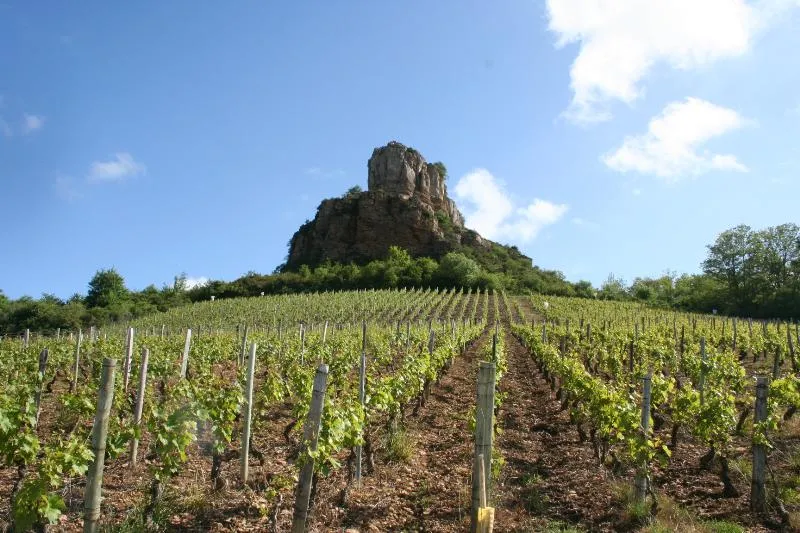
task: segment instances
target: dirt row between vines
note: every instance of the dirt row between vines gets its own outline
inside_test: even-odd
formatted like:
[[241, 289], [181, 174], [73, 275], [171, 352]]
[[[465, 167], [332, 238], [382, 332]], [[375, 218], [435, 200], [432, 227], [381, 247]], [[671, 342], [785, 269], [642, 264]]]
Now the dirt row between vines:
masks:
[[[506, 335], [508, 370], [498, 388], [508, 394], [498, 414], [498, 422], [503, 429], [497, 443], [506, 462], [497, 500], [497, 516], [505, 531], [539, 531], [559, 524], [594, 531], [632, 531], [640, 529], [627, 515], [624, 492], [632, 485], [633, 471], [628, 471], [615, 475], [595, 458], [590, 441], [581, 441], [575, 425], [571, 423], [568, 410], [563, 410], [526, 348], [513, 335]], [[681, 506], [700, 519], [732, 520], [742, 525], [750, 532], [762, 532], [770, 530], [755, 519], [748, 511], [749, 485], [743, 475], [734, 473], [734, 481], [741, 491], [737, 498], [721, 498], [722, 484], [716, 471], [700, 468], [698, 463], [708, 449], [681, 431], [681, 442], [670, 463], [663, 468], [652, 464], [655, 493], [669, 497], [668, 507]], [[750, 449], [740, 442], [734, 456], [747, 457]], [[528, 315], [527, 322], [536, 314], [524, 298], [521, 305]], [[669, 441], [669, 425], [658, 432], [662, 440]], [[524, 511], [529, 515], [527, 522], [514, 522]]]
[[[482, 348], [490, 341], [492, 328], [488, 328], [455, 363], [433, 390], [428, 401], [416, 416], [406, 416], [406, 430], [412, 442], [413, 454], [406, 462], [388, 463], [378, 460], [375, 471], [365, 478], [362, 487], [350, 489], [345, 502], [342, 490], [346, 483], [343, 471], [322, 481], [310, 525], [309, 531], [406, 531], [451, 532], [468, 530], [471, 502], [471, 471], [474, 438], [468, 424], [475, 402], [477, 370]], [[495, 530], [537, 532], [558, 524], [575, 526], [594, 531], [613, 531], [620, 512], [613, 505], [615, 491], [609, 474], [598, 465], [586, 443], [580, 443], [566, 411], [561, 411], [548, 386], [536, 370], [529, 353], [510, 333], [507, 310], [500, 304], [500, 317], [506, 328], [506, 346], [508, 369], [499, 384], [499, 392], [506, 395], [495, 420], [502, 431], [494, 444], [504, 461], [491, 498], [496, 509]], [[494, 321], [494, 302], [489, 302], [489, 325]]]
[[[451, 532], [468, 530], [471, 496], [471, 461], [474, 443], [468, 426], [474, 403], [478, 362], [481, 350], [490, 339], [487, 328], [453, 364], [439, 382], [433, 386], [429, 398], [416, 414], [409, 408], [405, 416], [404, 430], [407, 437], [410, 456], [404, 461], [387, 461], [385, 445], [377, 449], [375, 470], [364, 476], [361, 487], [353, 487], [343, 502], [341, 487], [345, 484], [344, 478], [327, 478], [322, 484], [308, 531], [414, 531]], [[493, 308], [489, 306], [489, 320], [493, 321]], [[479, 302], [479, 315], [483, 305]]]
[[[498, 385], [499, 392], [506, 395], [495, 419], [501, 431], [495, 443], [503, 462], [491, 496], [496, 510], [495, 530], [537, 532], [560, 524], [595, 531], [615, 531], [620, 511], [614, 507], [615, 491], [611, 475], [597, 464], [587, 443], [581, 443], [566, 411], [561, 411], [547, 384], [538, 373], [527, 350], [511, 335], [507, 320], [508, 312], [501, 303], [500, 317], [506, 328], [507, 371]], [[451, 532], [468, 530], [471, 501], [471, 466], [473, 450], [473, 437], [468, 424], [475, 403], [477, 368], [483, 346], [490, 341], [491, 328], [487, 328], [433, 390], [429, 400], [416, 417], [407, 418], [407, 431], [413, 442], [414, 455], [405, 463], [378, 463], [375, 473], [365, 478], [362, 488], [351, 490], [344, 505], [340, 499], [344, 479], [328, 479], [316, 506], [311, 531], [406, 531]], [[494, 302], [490, 302], [489, 325], [494, 321]]]

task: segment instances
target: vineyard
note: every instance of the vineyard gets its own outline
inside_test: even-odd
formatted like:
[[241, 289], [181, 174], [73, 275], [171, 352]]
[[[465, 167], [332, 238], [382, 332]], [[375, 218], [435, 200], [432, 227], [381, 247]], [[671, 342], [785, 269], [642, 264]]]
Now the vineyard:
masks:
[[59, 331], [47, 337], [30, 332], [0, 342], [0, 524], [12, 531], [448, 531], [483, 530], [492, 519], [495, 531], [767, 531], [800, 528], [800, 357], [798, 324], [676, 313], [629, 304], [465, 290], [428, 289], [301, 294], [207, 301], [101, 330]]

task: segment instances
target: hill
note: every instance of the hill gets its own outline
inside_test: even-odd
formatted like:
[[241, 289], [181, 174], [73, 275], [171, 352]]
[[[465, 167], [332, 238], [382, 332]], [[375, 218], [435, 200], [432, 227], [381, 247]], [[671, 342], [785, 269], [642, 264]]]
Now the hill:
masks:
[[[347, 264], [362, 266], [389, 258], [392, 246], [404, 250], [414, 259], [427, 258], [440, 261], [449, 255], [449, 261], [474, 261], [480, 271], [472, 278], [450, 279], [445, 275], [429, 281], [448, 285], [452, 283], [493, 287], [501, 286], [520, 291], [528, 290], [572, 294], [573, 286], [565, 281], [561, 273], [541, 270], [514, 246], [506, 246], [487, 239], [464, 225], [464, 217], [447, 193], [447, 171], [443, 162], [430, 163], [414, 148], [393, 141], [384, 146], [375, 148], [368, 162], [368, 191], [354, 187], [341, 197], [322, 200], [314, 218], [301, 226], [290, 240], [287, 261], [276, 270], [285, 273], [298, 272], [324, 265]], [[475, 283], [482, 275], [484, 281]]]

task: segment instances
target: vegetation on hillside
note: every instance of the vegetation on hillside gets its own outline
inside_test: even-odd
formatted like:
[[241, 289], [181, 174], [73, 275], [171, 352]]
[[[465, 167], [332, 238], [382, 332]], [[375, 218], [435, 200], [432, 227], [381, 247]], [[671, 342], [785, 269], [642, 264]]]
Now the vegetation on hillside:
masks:
[[463, 246], [437, 260], [425, 257], [413, 258], [404, 250], [393, 246], [385, 259], [372, 261], [364, 265], [327, 263], [311, 268], [305, 265], [292, 272], [277, 272], [267, 275], [251, 272], [234, 281], [212, 281], [203, 286], [188, 288], [184, 275], [175, 277], [173, 284], [161, 288], [151, 285], [140, 291], [126, 289], [123, 277], [114, 269], [101, 270], [90, 280], [86, 297], [77, 293], [65, 301], [49, 293], [37, 299], [26, 296], [13, 301], [0, 292], [0, 334], [19, 333], [25, 329], [44, 332], [103, 324], [112, 321], [126, 320], [196, 301], [219, 298], [336, 290], [407, 287], [457, 287], [506, 290], [511, 293], [533, 293], [613, 300], [631, 300], [665, 308], [733, 315], [790, 319], [800, 317], [800, 227], [795, 224], [784, 224], [758, 231], [743, 225], [724, 231], [709, 247], [702, 274], [676, 276], [673, 272], [657, 278], [639, 277], [629, 284], [613, 275], [596, 290], [589, 281], [568, 282], [561, 272], [539, 269], [516, 248], [494, 244], [489, 248]]

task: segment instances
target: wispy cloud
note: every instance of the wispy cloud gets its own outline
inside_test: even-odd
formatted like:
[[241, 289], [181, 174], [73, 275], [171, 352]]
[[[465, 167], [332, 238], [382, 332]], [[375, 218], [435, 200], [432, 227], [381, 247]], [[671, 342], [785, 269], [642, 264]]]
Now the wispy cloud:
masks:
[[23, 117], [22, 129], [21, 130], [23, 135], [27, 135], [39, 130], [43, 127], [45, 120], [43, 116], [25, 113]]
[[331, 170], [329, 169], [324, 169], [320, 167], [309, 167], [303, 172], [309, 176], [319, 178], [327, 178], [340, 177], [345, 175], [344, 171], [340, 169]]
[[570, 222], [582, 230], [588, 231], [592, 231], [596, 230], [600, 228], [599, 224], [593, 221], [580, 217], [573, 217]]
[[91, 183], [98, 183], [119, 182], [131, 177], [146, 173], [146, 167], [136, 161], [129, 153], [122, 152], [115, 154], [113, 159], [106, 161], [96, 161], [91, 164], [89, 173], [86, 180]]
[[9, 124], [1, 117], [0, 118], [0, 132], [3, 136], [8, 138], [13, 136], [13, 132]]
[[643, 80], [656, 65], [664, 64], [676, 70], [700, 69], [720, 60], [742, 56], [750, 50], [756, 33], [767, 26], [782, 10], [790, 8], [794, 1], [776, 0], [748, 3], [743, 0], [619, 0], [604, 2], [593, 0], [547, 0], [548, 27], [557, 37], [556, 47], [560, 48], [572, 43], [579, 43], [578, 54], [571, 67], [570, 75], [573, 98], [564, 115], [572, 122], [587, 124], [611, 119], [610, 104], [617, 100], [629, 105], [644, 95]]
[[69, 176], [59, 174], [57, 175], [53, 186], [56, 194], [61, 198], [69, 202], [75, 201], [84, 195], [77, 189], [75, 180]]
[[516, 207], [510, 196], [504, 191], [490, 172], [485, 169], [476, 169], [461, 178], [455, 186], [455, 197], [467, 205], [465, 212], [466, 225], [474, 229], [484, 236], [491, 239], [502, 238], [520, 242], [527, 242], [535, 238], [542, 229], [560, 220], [567, 211], [569, 206], [562, 204], [557, 204], [538, 198], [525, 207]]
[[734, 110], [722, 107], [697, 98], [687, 98], [687, 100], [669, 103], [659, 115], [650, 120], [647, 132], [641, 135], [627, 137], [619, 148], [612, 153], [604, 155], [601, 159], [609, 168], [621, 172], [634, 171], [643, 174], [653, 174], [671, 183], [687, 176], [697, 175], [713, 170], [724, 170], [742, 172], [749, 170], [732, 154], [716, 154], [699, 148], [709, 140], [742, 127], [747, 122]]

